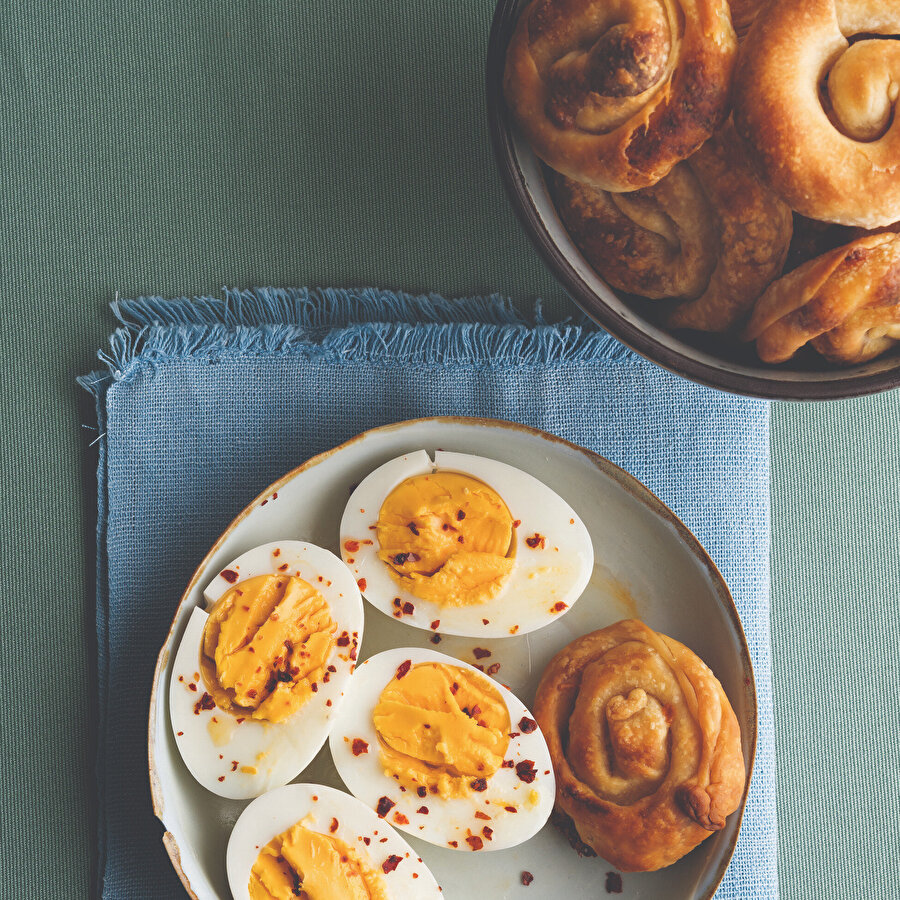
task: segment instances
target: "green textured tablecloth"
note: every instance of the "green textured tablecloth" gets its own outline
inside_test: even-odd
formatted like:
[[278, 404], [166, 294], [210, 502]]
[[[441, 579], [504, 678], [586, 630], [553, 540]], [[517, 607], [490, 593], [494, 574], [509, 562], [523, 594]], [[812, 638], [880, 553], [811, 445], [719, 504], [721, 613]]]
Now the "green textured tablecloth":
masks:
[[[524, 302], [540, 294], [557, 313], [569, 304], [518, 228], [495, 174], [487, 137], [482, 73], [492, 0], [354, 3], [349, 0], [200, 0], [190, 3], [97, 0], [75, 12], [49, 0], [5, 6], [0, 17], [2, 81], [2, 318], [3, 614], [0, 668], [4, 693], [0, 754], [3, 800], [0, 887], [2, 897], [77, 897], [89, 894], [91, 856], [89, 620], [81, 471], [86, 433], [79, 428], [74, 375], [88, 371], [112, 324], [106, 304], [114, 295], [212, 293], [223, 285], [369, 284], [462, 295], [500, 290]], [[900, 664], [900, 392], [832, 405], [776, 406], [773, 419], [774, 613], [773, 634], [779, 763], [780, 871], [783, 897], [900, 897], [897, 811], [900, 807], [900, 728], [895, 708]]]

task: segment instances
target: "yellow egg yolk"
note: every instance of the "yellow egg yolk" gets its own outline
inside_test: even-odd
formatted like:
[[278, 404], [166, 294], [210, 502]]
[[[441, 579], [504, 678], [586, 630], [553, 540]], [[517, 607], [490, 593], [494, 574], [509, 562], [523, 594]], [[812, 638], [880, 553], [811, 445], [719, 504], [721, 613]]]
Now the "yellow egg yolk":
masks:
[[299, 709], [311, 696], [324, 676], [328, 658], [335, 644], [334, 631], [336, 627], [324, 597], [302, 578], [290, 576], [262, 575], [240, 582], [228, 590], [213, 608], [205, 627], [200, 662], [206, 688], [220, 708], [235, 715], [280, 723]]
[[460, 606], [483, 603], [495, 597], [501, 590], [513, 567], [513, 519], [503, 500], [491, 487], [470, 476], [449, 471], [408, 478], [391, 491], [382, 505], [376, 526], [380, 558], [388, 567], [391, 575], [404, 589], [415, 596], [447, 606]]
[[308, 900], [389, 900], [380, 875], [363, 861], [346, 843], [335, 837], [307, 829], [300, 822], [274, 838], [261, 850], [252, 868], [248, 889], [252, 900], [295, 900], [299, 897]]
[[381, 750], [381, 760], [386, 773], [408, 790], [424, 790], [444, 797], [461, 796], [485, 790], [485, 783], [500, 767], [509, 744], [510, 721], [507, 706], [496, 687], [469, 670], [445, 664], [428, 662], [398, 669], [398, 673], [383, 690], [372, 715]]

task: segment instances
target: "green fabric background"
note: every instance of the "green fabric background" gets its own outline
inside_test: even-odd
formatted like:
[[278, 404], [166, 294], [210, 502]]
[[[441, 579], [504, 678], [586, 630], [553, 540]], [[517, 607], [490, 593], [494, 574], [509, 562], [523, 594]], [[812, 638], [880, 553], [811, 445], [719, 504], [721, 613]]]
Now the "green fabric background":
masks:
[[[492, 0], [395, 0], [366, 4], [342, 0], [196, 0], [190, 3], [105, 0], [76, 5], [37, 0], [0, 11], [2, 165], [0, 279], [4, 515], [2, 519], [2, 797], [0, 896], [73, 897], [88, 895], [91, 857], [89, 619], [81, 470], [87, 433], [79, 425], [74, 375], [88, 371], [113, 324], [106, 305], [115, 295], [209, 293], [224, 285], [369, 285], [458, 294], [500, 290], [523, 302], [542, 295], [554, 313], [573, 310], [515, 222], [493, 167], [485, 120], [482, 76]], [[786, 897], [900, 896], [897, 812], [900, 807], [900, 739], [895, 701], [900, 680], [900, 392], [832, 405], [776, 406], [773, 423], [774, 637], [782, 894]]]

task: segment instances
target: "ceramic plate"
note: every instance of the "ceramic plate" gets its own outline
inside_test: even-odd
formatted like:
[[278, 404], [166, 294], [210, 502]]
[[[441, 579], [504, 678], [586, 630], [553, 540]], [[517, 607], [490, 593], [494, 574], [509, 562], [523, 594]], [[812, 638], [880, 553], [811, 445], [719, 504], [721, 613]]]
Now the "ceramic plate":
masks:
[[[202, 600], [202, 590], [228, 562], [254, 546], [278, 539], [304, 539], [338, 553], [338, 525], [349, 492], [373, 469], [398, 455], [417, 449], [449, 449], [501, 459], [534, 475], [567, 500], [581, 517], [591, 534], [595, 555], [594, 573], [582, 598], [564, 617], [537, 633], [491, 640], [444, 637], [439, 650], [472, 663], [474, 646], [487, 647], [501, 667], [497, 675], [530, 709], [541, 673], [552, 656], [576, 636], [632, 616], [687, 644], [707, 662], [724, 686], [740, 722], [747, 770], [752, 770], [756, 736], [756, 700], [748, 648], [730, 593], [703, 548], [671, 511], [634, 478], [600, 456], [537, 430], [499, 421], [445, 418], [416, 420], [372, 430], [300, 466], [267, 489], [240, 514], [207, 555], [188, 586], [158, 660], [149, 720], [150, 775], [155, 812], [165, 826], [164, 844], [191, 897], [229, 899], [224, 856], [230, 829], [247, 802], [218, 798], [196, 783], [180, 758], [169, 723], [168, 690], [172, 659], [191, 612]], [[482, 854], [461, 854], [409, 837], [451, 900], [476, 896], [541, 898], [601, 896], [606, 874], [614, 868], [602, 859], [580, 859], [551, 824], [519, 847]], [[672, 867], [657, 873], [623, 875], [622, 897], [698, 900], [712, 896], [733, 853], [746, 794], [739, 811], [728, 818], [726, 827]], [[398, 645], [432, 647], [429, 634], [382, 614], [366, 602], [364, 639], [359, 659]], [[325, 746], [298, 779], [343, 788]], [[535, 875], [530, 887], [521, 886], [522, 871]]]

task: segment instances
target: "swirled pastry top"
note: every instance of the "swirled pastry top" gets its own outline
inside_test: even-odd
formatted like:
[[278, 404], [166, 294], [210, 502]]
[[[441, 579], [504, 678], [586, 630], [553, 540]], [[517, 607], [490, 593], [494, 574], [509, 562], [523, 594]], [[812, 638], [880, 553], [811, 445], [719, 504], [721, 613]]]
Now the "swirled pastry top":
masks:
[[539, 157], [565, 175], [611, 191], [631, 191], [654, 184], [678, 162], [693, 153], [725, 119], [737, 43], [725, 0], [609, 0], [600, 4], [589, 0], [534, 0], [523, 12], [507, 50], [504, 89], [509, 108]]
[[609, 193], [558, 175], [551, 180], [556, 206], [575, 243], [596, 271], [613, 287], [652, 299], [676, 298], [684, 301], [668, 314], [670, 326], [724, 332], [741, 320], [783, 266], [792, 235], [792, 211], [757, 178], [740, 142], [729, 123], [687, 160], [653, 186], [628, 194]]
[[735, 122], [740, 133], [750, 142], [765, 177], [794, 210], [815, 219], [872, 229], [900, 220], [900, 117], [895, 115], [900, 89], [900, 42], [888, 38], [900, 35], [900, 5], [890, 0], [781, 0], [770, 4], [760, 13], [743, 45], [735, 84]]
[[535, 716], [547, 740], [556, 773], [558, 807], [571, 818], [583, 842], [624, 871], [651, 871], [673, 864], [726, 822], [726, 817], [737, 809], [744, 789], [745, 773], [738, 722], [722, 687], [708, 667], [689, 648], [635, 620], [626, 620], [576, 639], [553, 659], [540, 680], [535, 703]]
[[756, 340], [758, 354], [764, 362], [785, 362], [807, 343], [832, 362], [848, 364], [861, 363], [876, 357], [900, 342], [900, 234], [888, 232], [866, 236], [811, 260], [772, 284], [757, 302], [746, 331], [746, 339]]

